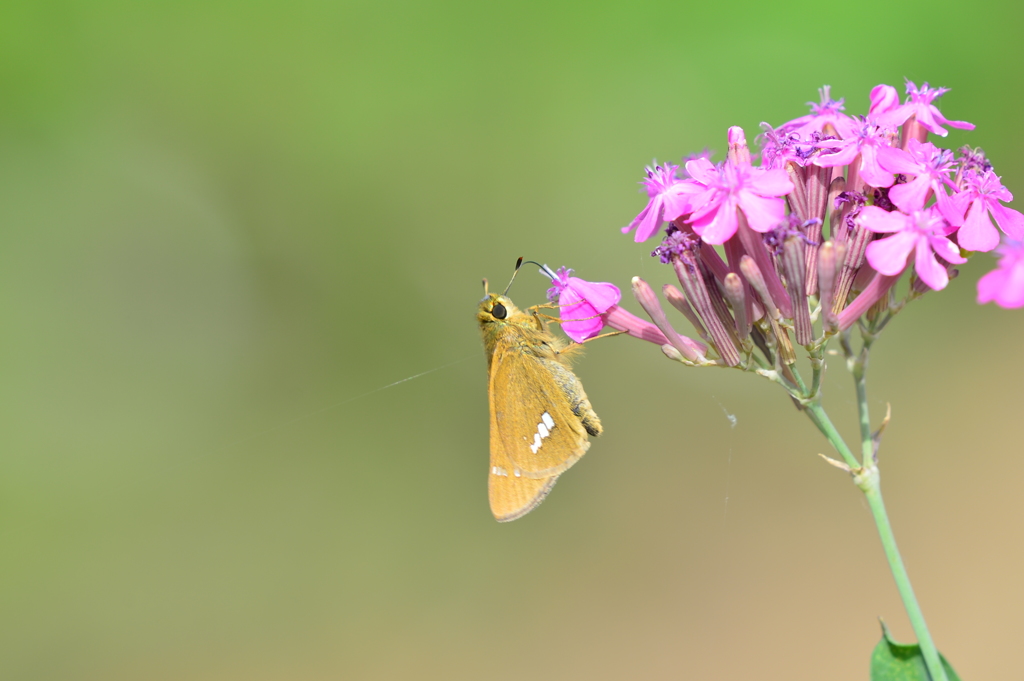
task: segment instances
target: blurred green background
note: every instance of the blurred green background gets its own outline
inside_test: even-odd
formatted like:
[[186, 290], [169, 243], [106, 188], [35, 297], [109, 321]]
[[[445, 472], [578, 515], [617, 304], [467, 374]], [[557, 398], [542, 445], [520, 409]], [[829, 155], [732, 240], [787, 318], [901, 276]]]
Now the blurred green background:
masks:
[[[596, 343], [577, 367], [607, 431], [536, 512], [508, 526], [493, 522], [486, 503], [487, 417], [485, 365], [474, 317], [482, 276], [503, 284], [520, 254], [627, 288], [633, 274], [663, 284], [670, 273], [619, 231], [645, 204], [636, 187], [646, 163], [724, 147], [726, 126], [781, 122], [803, 114], [823, 83], [861, 114], [872, 86], [909, 79], [953, 88], [939, 103], [947, 117], [977, 123], [976, 132], [952, 132], [946, 145], [984, 146], [1009, 189], [1024, 193], [1022, 12], [1016, 3], [904, 4], [584, 3], [320, 2], [8, 3], [0, 6], [0, 673], [3, 679], [865, 679], [881, 615], [901, 640], [912, 639], [865, 505], [847, 478], [817, 459], [826, 443], [775, 386], [737, 372], [687, 369], [666, 361], [656, 347], [623, 337]], [[964, 678], [1017, 679], [1016, 648], [1024, 628], [1020, 418], [1024, 313], [974, 305], [974, 283], [995, 261], [980, 254], [948, 289], [912, 305], [877, 345], [870, 376], [875, 422], [891, 401], [894, 415], [881, 451], [885, 492], [901, 546], [937, 643]], [[828, 374], [826, 406], [851, 436], [854, 393], [841, 364]], [[521, 306], [543, 301], [546, 283], [530, 269], [512, 290]]]

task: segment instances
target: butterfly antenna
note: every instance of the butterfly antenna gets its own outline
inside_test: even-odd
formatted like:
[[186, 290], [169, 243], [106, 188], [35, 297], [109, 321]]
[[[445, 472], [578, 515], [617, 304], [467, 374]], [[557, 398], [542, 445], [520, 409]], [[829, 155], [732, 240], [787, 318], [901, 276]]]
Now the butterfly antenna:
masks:
[[523, 257], [518, 257], [516, 265], [513, 274], [502, 296], [506, 295], [517, 275], [520, 268], [523, 263]]
[[540, 268], [540, 272], [552, 280], [556, 279], [556, 274], [546, 265], [533, 261], [524, 261], [523, 257], [519, 257], [516, 264], [514, 272], [503, 295], [506, 295], [517, 275], [520, 269], [523, 264], [532, 264], [536, 265]]
[[482, 281], [484, 290], [485, 298], [488, 294], [488, 280], [484, 277]]
[[542, 264], [535, 261], [524, 261], [524, 264], [532, 264], [536, 265], [540, 268], [540, 272], [552, 280], [556, 279], [556, 275], [546, 264]]

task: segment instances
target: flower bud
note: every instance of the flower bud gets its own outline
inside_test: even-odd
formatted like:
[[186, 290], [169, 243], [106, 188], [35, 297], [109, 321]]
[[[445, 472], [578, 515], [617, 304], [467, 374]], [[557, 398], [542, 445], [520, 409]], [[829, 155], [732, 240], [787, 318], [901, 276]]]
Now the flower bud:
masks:
[[663, 295], [678, 311], [682, 313], [691, 324], [697, 332], [699, 336], [709, 342], [712, 342], [699, 317], [692, 308], [682, 292], [670, 284], [663, 285]]
[[786, 197], [791, 209], [791, 214], [796, 215], [799, 222], [803, 222], [810, 218], [808, 210], [808, 198], [806, 192], [806, 169], [801, 167], [791, 160], [785, 164], [785, 169], [793, 185], [794, 189]]
[[743, 129], [738, 126], [733, 126], [729, 128], [727, 135], [729, 148], [728, 146], [727, 158], [734, 164], [739, 163], [749, 165], [751, 161], [751, 157]]
[[646, 282], [638, 277], [632, 277], [632, 289], [634, 296], [669, 342], [668, 344], [689, 360], [694, 361], [698, 359], [698, 354], [684, 343], [682, 339], [669, 322], [654, 292]]
[[835, 287], [833, 309], [837, 314], [842, 310], [846, 303], [857, 273], [864, 262], [864, 257], [868, 244], [874, 239], [875, 234], [863, 226], [859, 221], [855, 221], [853, 226], [848, 233], [846, 254], [841, 269], [838, 281]]
[[765, 244], [762, 235], [752, 230], [741, 212], [738, 215], [738, 228], [737, 233], [745, 251], [756, 262], [767, 290], [771, 291], [771, 298], [784, 317], [792, 317], [791, 305], [785, 288], [775, 268], [774, 261]]
[[735, 273], [731, 272], [726, 275], [723, 287], [724, 296], [732, 308], [735, 321], [736, 332], [740, 340], [746, 341], [750, 334], [750, 324], [747, 314], [743, 280]]
[[744, 255], [741, 259], [740, 264], [740, 270], [750, 285], [761, 299], [766, 309], [766, 315], [773, 320], [777, 320], [780, 316], [780, 312], [769, 291], [761, 271], [754, 259], [748, 255]]
[[805, 285], [806, 264], [803, 238], [799, 236], [791, 236], [786, 239], [783, 245], [782, 263], [788, 284], [787, 288], [793, 311], [794, 331], [797, 344], [806, 346], [813, 342], [813, 330], [808, 309]]
[[[711, 295], [707, 288], [705, 278], [699, 263], [692, 252], [684, 252], [672, 259], [673, 266], [688, 300], [706, 327], [723, 361], [730, 366], [739, 365], [740, 358], [736, 343], [733, 339], [734, 333], [727, 329], [712, 302]], [[720, 299], [716, 286], [714, 293]]]
[[834, 179], [829, 186], [827, 203], [827, 207], [831, 212], [829, 222], [830, 228], [829, 232], [833, 240], [837, 242], [845, 240], [846, 227], [844, 217], [845, 212], [848, 205], [844, 203], [842, 207], [837, 207], [836, 202], [837, 198], [846, 190], [846, 179], [842, 175]]
[[823, 329], [827, 331], [834, 330], [836, 323], [836, 316], [833, 310], [833, 297], [834, 287], [837, 271], [837, 257], [836, 248], [832, 241], [826, 241], [818, 250], [818, 260], [817, 265], [819, 296]]

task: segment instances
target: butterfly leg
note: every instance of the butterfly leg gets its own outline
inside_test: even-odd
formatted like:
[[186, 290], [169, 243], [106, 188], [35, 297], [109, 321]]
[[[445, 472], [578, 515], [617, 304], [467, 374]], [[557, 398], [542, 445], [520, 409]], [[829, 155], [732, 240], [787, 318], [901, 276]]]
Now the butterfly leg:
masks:
[[617, 331], [619, 330], [598, 335], [598, 336], [586, 339], [576, 344], [582, 345], [584, 343], [591, 342], [598, 339], [610, 337], [620, 335], [628, 332], [625, 331]]
[[551, 304], [540, 305], [532, 306], [528, 308], [531, 314], [536, 318], [543, 318], [549, 321], [557, 323], [583, 321], [598, 318], [602, 315], [594, 315], [582, 318], [570, 319], [565, 319], [558, 317], [539, 313], [538, 309], [557, 308], [559, 305]]

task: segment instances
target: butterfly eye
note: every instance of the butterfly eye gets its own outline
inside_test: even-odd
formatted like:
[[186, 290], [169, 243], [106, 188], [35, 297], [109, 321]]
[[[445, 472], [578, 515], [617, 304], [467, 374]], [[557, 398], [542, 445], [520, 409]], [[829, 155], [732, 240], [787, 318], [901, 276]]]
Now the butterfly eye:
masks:
[[492, 316], [496, 319], [501, 320], [505, 319], [507, 315], [507, 311], [505, 307], [499, 303], [494, 305], [491, 311]]

